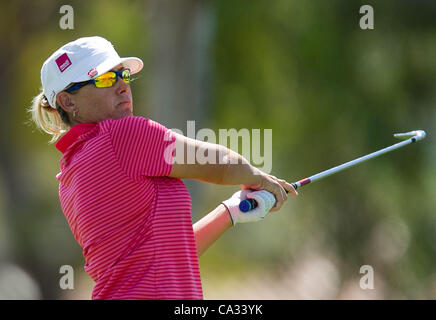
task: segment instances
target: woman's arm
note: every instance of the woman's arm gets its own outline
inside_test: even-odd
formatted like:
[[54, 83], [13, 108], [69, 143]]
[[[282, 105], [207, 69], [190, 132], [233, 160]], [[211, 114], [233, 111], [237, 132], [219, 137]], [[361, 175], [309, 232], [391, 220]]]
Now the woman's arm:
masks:
[[[221, 145], [210, 143], [188, 138], [182, 135], [175, 133], [176, 139], [176, 160], [169, 176], [177, 178], [193, 179], [221, 185], [241, 185], [243, 189], [266, 190], [274, 194], [277, 201], [275, 207], [270, 211], [277, 211], [287, 198], [285, 190], [289, 191], [296, 196], [297, 194], [292, 185], [283, 180], [265, 173], [251, 165], [244, 157], [233, 151]], [[206, 161], [197, 155], [204, 155], [209, 161]], [[216, 161], [210, 161], [212, 159]]]
[[175, 164], [174, 162], [170, 177], [190, 179], [194, 179], [217, 184], [228, 185], [240, 184], [242, 180], [248, 183], [256, 184], [259, 179], [255, 175], [255, 171], [260, 171], [250, 165], [246, 159], [237, 153], [223, 146], [189, 138], [177, 133], [173, 133], [176, 137]]
[[222, 203], [219, 206], [200, 220], [193, 225], [194, 233], [196, 244], [198, 256], [201, 256], [222, 234], [228, 229], [232, 226], [232, 221], [229, 213], [226, 207]]

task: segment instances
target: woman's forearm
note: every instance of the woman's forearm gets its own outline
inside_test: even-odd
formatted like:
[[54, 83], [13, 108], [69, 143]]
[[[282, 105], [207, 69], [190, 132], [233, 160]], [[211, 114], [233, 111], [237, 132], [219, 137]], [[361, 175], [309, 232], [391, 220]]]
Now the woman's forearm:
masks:
[[232, 221], [229, 212], [223, 204], [220, 204], [217, 208], [205, 216], [200, 220], [193, 225], [194, 233], [197, 249], [198, 256], [201, 256], [222, 234], [228, 229], [232, 226]]
[[259, 183], [259, 179], [261, 174], [261, 171], [253, 166], [241, 155], [223, 146], [220, 146], [220, 154], [226, 153], [226, 159], [221, 159], [222, 166], [220, 179], [219, 184], [226, 185], [236, 185], [240, 184], [251, 185], [255, 185]]
[[[228, 148], [224, 146], [196, 140], [188, 138], [179, 134], [175, 134], [177, 138], [176, 158], [171, 172], [169, 176], [177, 178], [194, 179], [211, 183], [225, 185], [236, 185], [240, 184], [249, 185], [256, 185], [259, 181], [260, 170], [251, 165], [244, 157]], [[182, 152], [178, 156], [177, 152]]]

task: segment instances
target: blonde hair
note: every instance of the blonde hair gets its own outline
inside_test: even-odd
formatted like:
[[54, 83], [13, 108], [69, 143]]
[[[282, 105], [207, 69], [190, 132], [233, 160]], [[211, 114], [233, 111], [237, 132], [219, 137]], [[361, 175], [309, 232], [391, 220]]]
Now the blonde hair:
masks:
[[71, 122], [67, 112], [60, 107], [56, 101], [56, 109], [52, 108], [49, 104], [47, 99], [41, 89], [41, 92], [32, 99], [32, 105], [29, 107], [28, 112], [31, 113], [31, 120], [36, 124], [37, 128], [53, 136], [49, 142], [49, 143], [53, 143], [57, 141], [61, 136], [71, 128]]

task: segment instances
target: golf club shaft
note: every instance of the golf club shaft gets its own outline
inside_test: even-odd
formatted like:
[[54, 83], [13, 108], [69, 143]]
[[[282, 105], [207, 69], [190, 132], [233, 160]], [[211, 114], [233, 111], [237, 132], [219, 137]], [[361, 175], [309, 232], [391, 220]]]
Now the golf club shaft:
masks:
[[[291, 184], [296, 191], [298, 188], [310, 183], [324, 178], [331, 175], [346, 169], [368, 160], [389, 152], [422, 139], [425, 138], [425, 131], [419, 130], [404, 134], [399, 134], [393, 135], [399, 139], [404, 138], [408, 134], [412, 133], [417, 134], [408, 139], [385, 148], [379, 150], [367, 155], [363, 156], [340, 165], [303, 179], [297, 181]], [[239, 207], [242, 212], [247, 212], [257, 207], [257, 202], [253, 199], [248, 199], [241, 201]]]
[[374, 152], [370, 154], [366, 155], [350, 161], [343, 164], [321, 172], [317, 174], [311, 176], [307, 178], [302, 179], [296, 182], [292, 183], [294, 190], [309, 183], [319, 180], [346, 169], [354, 166], [360, 163], [376, 157], [407, 145], [416, 141], [414, 137], [413, 138], [397, 143], [393, 145]]

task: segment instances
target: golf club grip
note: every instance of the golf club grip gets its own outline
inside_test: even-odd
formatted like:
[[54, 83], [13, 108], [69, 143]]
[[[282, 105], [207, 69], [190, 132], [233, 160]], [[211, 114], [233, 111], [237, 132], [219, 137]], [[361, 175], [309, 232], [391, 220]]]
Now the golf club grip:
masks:
[[[241, 201], [239, 205], [239, 208], [241, 212], [247, 212], [252, 210], [256, 208], [258, 205], [257, 201], [254, 199], [246, 199], [242, 201]], [[295, 183], [290, 184], [293, 186], [296, 191], [298, 187]], [[285, 189], [286, 193], [288, 193], [287, 189], [286, 191]]]

